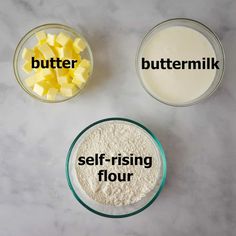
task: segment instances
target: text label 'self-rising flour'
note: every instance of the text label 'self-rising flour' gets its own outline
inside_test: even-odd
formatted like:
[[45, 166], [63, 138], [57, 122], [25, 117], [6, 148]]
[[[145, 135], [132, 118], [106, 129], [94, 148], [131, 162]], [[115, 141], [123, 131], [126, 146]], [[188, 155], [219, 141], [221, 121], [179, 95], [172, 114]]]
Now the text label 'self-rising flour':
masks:
[[85, 133], [76, 153], [77, 158], [75, 164], [77, 178], [79, 186], [85, 193], [89, 197], [101, 204], [119, 206], [132, 204], [137, 202], [147, 195], [156, 186], [160, 184], [162, 173], [162, 165], [159, 152], [150, 135], [138, 126], [124, 121], [108, 121], [95, 126], [90, 130]]

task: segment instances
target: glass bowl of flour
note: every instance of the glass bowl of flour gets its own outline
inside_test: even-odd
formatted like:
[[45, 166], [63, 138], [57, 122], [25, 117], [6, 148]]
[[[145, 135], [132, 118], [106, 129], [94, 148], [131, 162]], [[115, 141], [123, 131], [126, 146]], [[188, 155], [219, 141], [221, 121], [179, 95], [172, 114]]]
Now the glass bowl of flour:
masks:
[[79, 134], [72, 143], [67, 156], [66, 165], [66, 173], [68, 184], [75, 198], [85, 207], [92, 212], [105, 217], [118, 218], [131, 216], [142, 211], [153, 203], [160, 193], [164, 185], [166, 177], [166, 161], [164, 151], [161, 144], [152, 132], [142, 125], [134, 121], [123, 118], [110, 118], [98, 121], [90, 125], [82, 131]]
[[197, 103], [210, 96], [218, 87], [223, 77], [225, 61], [224, 50], [222, 45], [218, 37], [213, 31], [203, 24], [195, 20], [182, 18], [175, 18], [160, 23], [150, 30], [143, 39], [137, 53], [136, 60], [136, 68], [138, 76], [144, 89], [153, 97], [157, 100], [165, 104], [175, 106], [188, 106]]

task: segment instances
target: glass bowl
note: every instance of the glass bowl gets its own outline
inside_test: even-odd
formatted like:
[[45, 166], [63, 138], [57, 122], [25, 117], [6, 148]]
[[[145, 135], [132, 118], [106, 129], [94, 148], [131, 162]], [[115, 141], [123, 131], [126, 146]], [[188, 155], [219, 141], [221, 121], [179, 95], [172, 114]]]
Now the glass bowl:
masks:
[[[113, 218], [119, 218], [131, 216], [136, 214], [142, 211], [152, 204], [159, 195], [164, 185], [166, 177], [166, 160], [165, 156], [164, 151], [161, 144], [152, 132], [138, 122], [129, 119], [123, 118], [109, 118], [107, 119], [100, 120], [90, 125], [78, 134], [78, 135], [72, 143], [68, 152], [66, 162], [66, 175], [68, 184], [75, 198], [86, 208], [92, 212], [101, 216]], [[109, 206], [100, 204], [88, 197], [84, 191], [81, 188], [77, 179], [75, 168], [76, 153], [77, 149], [87, 132], [90, 132], [94, 127], [99, 125], [104, 122], [118, 122], [126, 122], [137, 127], [145, 132], [150, 138], [153, 142], [156, 148], [160, 155], [161, 165], [161, 174], [160, 181], [157, 181], [156, 185], [153, 190], [144, 197], [139, 201], [133, 204], [122, 206]]]
[[[170, 19], [160, 23], [153, 28], [146, 34], [139, 47], [136, 56], [136, 70], [140, 81], [145, 91], [158, 101], [168, 105], [179, 107], [177, 106], [189, 106], [197, 103], [210, 96], [217, 89], [221, 82], [223, 77], [224, 72], [225, 58], [224, 50], [222, 45], [217, 35], [209, 28], [205, 25], [195, 20], [184, 18], [173, 18], [175, 19]], [[147, 87], [143, 81], [141, 65], [140, 61], [142, 56], [142, 52], [145, 46], [145, 45], [153, 34], [159, 31], [172, 26], [183, 26], [188, 27], [197, 31], [204, 35], [208, 40], [211, 44], [215, 52], [216, 60], [219, 60], [220, 69], [216, 70], [216, 73], [213, 81], [209, 88], [200, 96], [194, 99], [184, 103], [173, 103], [163, 99], [152, 93]]]
[[[42, 97], [33, 92], [32, 88], [27, 87], [24, 81], [29, 75], [26, 75], [22, 69], [23, 64], [23, 60], [21, 55], [24, 48], [27, 47], [31, 48], [35, 46], [37, 42], [35, 35], [35, 33], [36, 33], [43, 30], [47, 33], [57, 34], [61, 32], [62, 32], [68, 35], [73, 39], [77, 37], [79, 37], [83, 39], [86, 45], [86, 49], [80, 54], [82, 58], [90, 60], [91, 64], [91, 67], [89, 79], [87, 80], [90, 80], [93, 70], [93, 57], [91, 49], [86, 39], [79, 33], [74, 29], [68, 26], [60, 24], [52, 23], [48, 24], [41, 25], [31, 30], [24, 36], [23, 37], [18, 44], [15, 51], [13, 61], [14, 73], [17, 81], [24, 91], [32, 97], [42, 102], [52, 103], [56, 103], [65, 101], [71, 99], [79, 94], [82, 89], [78, 89], [78, 92], [76, 93], [71, 97], [57, 96], [56, 100], [50, 101], [52, 100], [48, 100], [44, 97]], [[86, 86], [88, 82], [89, 81], [87, 81], [85, 85]]]

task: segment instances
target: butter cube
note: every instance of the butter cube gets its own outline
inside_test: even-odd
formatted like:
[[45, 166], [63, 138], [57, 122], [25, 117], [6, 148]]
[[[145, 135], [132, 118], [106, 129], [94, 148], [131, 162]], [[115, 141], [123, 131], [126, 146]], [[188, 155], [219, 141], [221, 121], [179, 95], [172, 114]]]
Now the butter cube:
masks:
[[80, 54], [76, 54], [75, 60], [76, 58], [79, 64], [81, 62], [81, 58]]
[[[34, 57], [36, 60], [44, 60], [44, 58], [40, 51], [39, 51], [37, 46], [33, 48], [35, 54]], [[41, 70], [41, 67], [37, 68], [33, 68], [33, 71], [38, 72]]]
[[54, 88], [58, 89], [58, 92], [61, 86], [62, 85], [58, 84], [57, 80], [54, 81], [47, 81], [47, 82], [49, 86], [49, 88]]
[[56, 99], [56, 96], [58, 92], [58, 89], [54, 88], [50, 88], [47, 93], [47, 100], [51, 100], [52, 101]]
[[91, 65], [90, 61], [86, 59], [84, 59], [80, 62], [79, 66], [82, 67], [87, 68], [85, 69], [90, 69]]
[[35, 55], [33, 50], [32, 49], [24, 48], [22, 53], [22, 57], [24, 60], [31, 61], [31, 58], [35, 56], [33, 55]]
[[80, 38], [76, 38], [73, 43], [73, 47], [76, 53], [80, 53], [81, 52], [86, 48], [86, 44], [85, 44], [84, 40], [83, 40]]
[[75, 62], [75, 67], [73, 68], [69, 68], [69, 73], [71, 77], [74, 77], [74, 73], [76, 69], [81, 61], [81, 58], [79, 54], [77, 54], [77, 56], [72, 59], [77, 60], [76, 64]]
[[35, 59], [40, 60], [44, 60], [44, 58], [40, 51], [39, 50], [37, 46], [35, 47], [34, 47], [33, 51], [34, 49], [34, 55]]
[[72, 50], [68, 47], [58, 47], [57, 49], [58, 55], [60, 59], [71, 59], [73, 57], [72, 54]]
[[59, 57], [58, 54], [57, 47], [55, 46], [50, 46], [49, 44], [49, 46], [53, 52], [55, 56], [54, 60], [55, 59]]
[[27, 86], [32, 88], [37, 81], [36, 79], [37, 79], [36, 75], [35, 74], [25, 79], [25, 83]]
[[43, 82], [38, 82], [34, 84], [33, 91], [40, 96], [42, 96], [46, 94], [49, 88], [48, 84], [46, 82], [42, 81]]
[[50, 72], [50, 69], [41, 69], [40, 71], [35, 73], [34, 75], [35, 81], [35, 83], [44, 82], [44, 83], [48, 83], [48, 81], [52, 81], [54, 82], [56, 81], [55, 76], [54, 74], [50, 74], [53, 72]]
[[67, 75], [64, 75], [57, 77], [57, 80], [59, 84], [63, 84], [70, 83], [71, 82], [71, 78], [69, 74], [65, 74]]
[[59, 89], [60, 87], [60, 86], [57, 81], [56, 79], [54, 80], [47, 80], [45, 81], [49, 88], [54, 88]]
[[71, 83], [67, 83], [69, 84], [62, 84], [60, 90], [60, 91], [63, 96], [70, 97], [74, 95], [78, 90], [75, 84]]
[[39, 43], [40, 44], [44, 44], [46, 42], [47, 38], [46, 33], [44, 31], [40, 31], [36, 33], [36, 37]]
[[52, 69], [46, 68], [47, 69], [43, 69], [40, 71], [41, 77], [42, 75], [45, 79], [49, 80], [55, 78], [55, 73]]
[[50, 46], [54, 47], [56, 42], [56, 35], [54, 34], [47, 34], [47, 42]]
[[29, 74], [32, 70], [31, 63], [30, 61], [26, 61], [23, 65], [22, 69], [23, 69], [25, 73]]
[[39, 72], [38, 72], [34, 74], [35, 82], [36, 83], [40, 82], [45, 81], [48, 79], [42, 75], [40, 70]]
[[57, 37], [56, 40], [57, 43], [64, 47], [65, 46], [69, 46], [67, 45], [72, 44], [73, 41], [72, 40], [69, 36], [62, 32], [60, 32]]
[[42, 69], [40, 68], [33, 68], [33, 70], [35, 73], [39, 73]]
[[81, 62], [81, 58], [80, 54], [76, 53], [74, 49], [73, 50], [73, 46], [71, 49], [72, 53], [72, 57], [69, 59], [77, 60], [79, 64]]
[[82, 82], [86, 82], [89, 76], [89, 72], [87, 68], [82, 67], [78, 66], [74, 72], [74, 77], [72, 77], [78, 80], [81, 80]]
[[85, 82], [82, 81], [77, 79], [73, 78], [72, 83], [76, 85], [78, 88], [82, 89], [84, 87], [85, 83]]
[[74, 72], [76, 68], [69, 68], [69, 75], [72, 77], [74, 77]]
[[42, 55], [43, 55], [45, 59], [55, 58], [55, 55], [53, 51], [47, 43], [45, 43], [43, 44], [38, 46], [38, 49]]
[[55, 46], [53, 47], [54, 49], [55, 55], [59, 58], [60, 58], [61, 48], [63, 47], [59, 46]]
[[68, 73], [69, 70], [66, 68], [57, 68], [55, 69], [56, 75], [57, 77], [62, 76]]
[[73, 51], [72, 55], [73, 54], [72, 56], [74, 56], [70, 59], [77, 60], [76, 65], [75, 63], [75, 68], [78, 67], [78, 66], [81, 61], [81, 56], [78, 54], [77, 54]]

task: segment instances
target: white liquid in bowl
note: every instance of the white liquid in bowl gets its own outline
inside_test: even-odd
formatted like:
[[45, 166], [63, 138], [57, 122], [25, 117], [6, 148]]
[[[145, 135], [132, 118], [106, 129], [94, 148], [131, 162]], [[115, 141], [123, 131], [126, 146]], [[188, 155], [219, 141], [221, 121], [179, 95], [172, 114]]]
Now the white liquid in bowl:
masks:
[[[216, 75], [216, 69], [199, 69], [191, 70], [187, 69], [171, 70], [149, 69], [145, 70], [140, 68], [140, 73], [143, 84], [151, 95], [165, 102], [175, 104], [182, 104], [187, 103], [199, 97], [206, 92], [211, 85]], [[200, 60], [203, 58], [216, 58], [216, 55], [212, 45], [206, 37], [201, 33], [191, 28], [183, 26], [171, 26], [157, 31], [153, 31], [144, 44], [139, 54], [139, 58], [143, 57], [149, 61], [153, 60], [156, 61], [162, 58], [169, 58], [172, 60], [186, 61], [195, 60]]]

